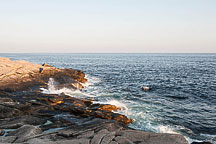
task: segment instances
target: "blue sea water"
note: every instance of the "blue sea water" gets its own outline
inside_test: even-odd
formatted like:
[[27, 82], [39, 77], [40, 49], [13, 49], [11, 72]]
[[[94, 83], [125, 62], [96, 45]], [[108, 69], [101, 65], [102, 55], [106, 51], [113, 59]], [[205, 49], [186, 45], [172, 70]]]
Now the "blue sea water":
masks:
[[[0, 54], [3, 57], [8, 57], [14, 60], [26, 60], [31, 62], [40, 64], [45, 63], [61, 68], [70, 68], [83, 70], [89, 80], [82, 91], [62, 90], [58, 92], [66, 92], [72, 96], [83, 97], [91, 97], [97, 102], [115, 104], [123, 109], [119, 112], [135, 120], [133, 124], [128, 125], [133, 128], [148, 131], [166, 133], [181, 133], [190, 141], [196, 140], [205, 141], [210, 141], [216, 144], [216, 54]], [[148, 91], [143, 91], [141, 86], [146, 86], [152, 89]], [[53, 93], [50, 90], [42, 91]]]

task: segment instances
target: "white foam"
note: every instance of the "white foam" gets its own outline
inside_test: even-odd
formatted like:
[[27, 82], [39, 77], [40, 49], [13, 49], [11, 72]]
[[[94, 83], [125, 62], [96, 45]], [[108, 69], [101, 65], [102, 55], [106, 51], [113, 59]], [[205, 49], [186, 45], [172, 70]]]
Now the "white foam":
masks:
[[112, 105], [114, 105], [120, 108], [122, 109], [120, 110], [124, 110], [128, 111], [128, 109], [127, 105], [122, 102], [121, 102], [117, 100], [113, 99], [104, 103]]
[[121, 109], [115, 112], [114, 110], [114, 113], [119, 113], [124, 115], [130, 118], [132, 114], [132, 112], [131, 112], [127, 103], [119, 100], [113, 99], [105, 99], [107, 100], [99, 101], [94, 101], [93, 103], [108, 104], [117, 106], [117, 107]]
[[216, 139], [215, 141], [216, 135], [202, 134], [200, 134], [200, 136], [204, 136], [205, 138], [205, 140], [200, 140], [194, 139], [187, 137], [184, 136], [189, 143], [196, 142], [201, 142], [206, 141], [210, 142], [214, 144], [216, 144]]
[[88, 81], [86, 83], [82, 84], [82, 85], [86, 87], [91, 86], [97, 83], [101, 82], [101, 79], [97, 77], [92, 76], [87, 74], [85, 77]]
[[155, 132], [159, 133], [163, 133], [178, 134], [177, 128], [178, 130], [179, 128], [178, 126], [178, 128], [174, 126], [168, 125], [164, 125], [156, 122], [161, 120], [159, 118], [154, 116], [154, 111], [150, 110], [153, 108], [147, 105], [143, 105], [138, 102], [134, 101], [133, 102], [129, 101], [125, 103], [127, 103], [127, 112], [122, 114], [125, 114], [126, 116], [135, 120], [134, 123], [130, 124], [130, 127], [134, 127], [133, 128], [142, 130]]
[[65, 87], [60, 89], [57, 89], [55, 86], [57, 82], [54, 82], [56, 81], [52, 78], [50, 78], [48, 82], [48, 89], [42, 88], [41, 87], [42, 93], [51, 94], [58, 94], [60, 95], [62, 93], [66, 94], [70, 96], [81, 96], [94, 97], [94, 96], [83, 92], [77, 89], [76, 90], [72, 89], [66, 88]]
[[158, 125], [160, 126], [156, 127], [156, 130], [161, 133], [166, 133], [175, 134], [179, 134], [173, 129], [175, 128], [170, 127], [172, 126], [166, 125], [167, 126], [163, 125]]
[[54, 92], [55, 94], [56, 91], [55, 86], [55, 82], [53, 78], [49, 78], [48, 85], [48, 89], [50, 92]]
[[202, 136], [206, 138], [208, 142], [209, 141], [212, 142], [214, 144], [216, 144], [216, 135], [206, 134], [202, 134], [201, 132], [200, 136]]
[[[109, 97], [106, 100], [93, 102], [95, 103], [108, 104], [114, 105], [122, 109], [118, 111], [117, 112], [127, 116], [127, 117], [131, 118], [135, 120], [136, 118], [135, 125], [131, 124], [132, 127], [135, 128], [161, 133], [165, 133], [178, 134], [178, 129], [181, 129], [178, 127], [173, 127], [169, 125], [163, 125], [152, 123], [155, 119], [151, 112], [148, 112], [148, 106], [146, 106], [144, 110], [140, 111], [139, 109], [135, 110], [133, 109], [137, 107], [140, 107], [140, 104], [138, 102], [123, 100], [109, 99]], [[86, 87], [84, 91], [77, 90], [71, 89], [66, 88], [58, 89], [54, 86], [58, 83], [52, 78], [50, 78], [48, 82], [48, 89], [42, 88], [41, 89], [43, 93], [52, 94], [59, 94], [64, 93], [70, 96], [82, 97], [83, 96], [92, 97], [99, 96], [103, 96], [107, 95], [108, 96], [112, 95], [112, 93], [110, 94], [101, 94], [97, 88], [98, 87], [90, 87], [95, 84], [100, 82], [100, 79], [89, 75], [87, 75], [87, 77], [89, 81], [84, 86]], [[195, 141], [187, 137], [185, 138], [190, 142]], [[213, 136], [205, 136], [208, 137], [215, 137]]]

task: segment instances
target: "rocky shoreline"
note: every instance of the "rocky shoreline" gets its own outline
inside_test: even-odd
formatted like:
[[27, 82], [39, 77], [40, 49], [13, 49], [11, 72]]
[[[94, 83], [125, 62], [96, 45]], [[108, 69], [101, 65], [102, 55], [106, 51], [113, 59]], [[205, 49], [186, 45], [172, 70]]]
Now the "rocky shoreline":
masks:
[[55, 94], [44, 94], [39, 91], [41, 87], [47, 87], [47, 83], [51, 77], [57, 82], [56, 87], [60, 88], [65, 87], [72, 89], [79, 89], [83, 88], [82, 83], [88, 82], [83, 71], [70, 69], [59, 69], [46, 64], [40, 65], [30, 63], [26, 61], [12, 61], [7, 58], [0, 58], [0, 143], [8, 143], [51, 144], [65, 144], [69, 143], [78, 144], [119, 144], [131, 143], [140, 144], [188, 144], [187, 140], [182, 135], [161, 133], [153, 133], [136, 130], [126, 126], [134, 121], [125, 116], [114, 112], [120, 109], [114, 105], [96, 104], [90, 99], [84, 99], [67, 96], [63, 93], [59, 95]]

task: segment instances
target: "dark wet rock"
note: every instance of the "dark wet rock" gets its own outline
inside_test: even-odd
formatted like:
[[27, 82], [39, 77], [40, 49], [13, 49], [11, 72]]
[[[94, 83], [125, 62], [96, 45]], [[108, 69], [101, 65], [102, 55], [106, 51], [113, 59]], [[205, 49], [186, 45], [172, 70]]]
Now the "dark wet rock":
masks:
[[42, 73], [43, 69], [44, 68], [39, 68], [39, 73]]
[[184, 100], [190, 98], [186, 96], [176, 96], [170, 95], [172, 96], [166, 95], [166, 97], [178, 100]]
[[193, 142], [190, 144], [213, 144], [210, 142]]
[[9, 118], [21, 115], [22, 114], [24, 113], [18, 109], [14, 107], [9, 106], [11, 105], [6, 105], [0, 104], [0, 119], [7, 118]]
[[43, 118], [33, 116], [29, 115], [24, 115], [26, 116], [21, 116], [13, 118], [9, 118], [0, 120], [0, 128], [3, 129], [15, 129], [21, 127], [21, 126], [29, 124], [29, 125], [33, 125], [35, 126], [44, 124], [47, 120]]
[[[111, 112], [111, 108], [116, 109], [114, 110], [119, 109], [115, 106], [107, 106], [107, 109], [109, 110], [101, 110], [100, 104], [98, 107], [92, 106], [91, 105], [87, 106], [85, 101], [81, 101], [83, 100], [72, 98], [69, 105], [66, 104], [62, 105], [56, 105], [53, 107], [57, 110], [60, 110], [66, 112], [68, 112], [72, 114], [81, 116], [82, 117], [87, 117], [91, 116], [99, 118], [107, 119], [111, 119], [128, 124], [132, 122], [132, 120], [123, 115], [116, 113]], [[104, 109], [106, 108], [105, 105], [102, 105], [102, 109]], [[69, 99], [66, 101], [69, 102]], [[46, 101], [48, 101], [47, 99]]]
[[3, 98], [8, 98], [16, 96], [16, 95], [3, 91], [0, 90], [0, 97]]
[[49, 65], [45, 63], [43, 64], [42, 65], [42, 66], [47, 67], [54, 67], [50, 65]]
[[8, 136], [16, 136], [17, 138], [15, 142], [23, 142], [28, 138], [32, 136], [34, 136], [43, 132], [42, 131], [41, 129], [36, 127], [36, 126], [29, 125], [25, 125], [21, 127], [14, 131], [10, 132], [9, 132]]
[[8, 98], [0, 98], [0, 103], [13, 103], [14, 101], [12, 99]]
[[0, 129], [0, 136], [2, 136], [6, 133], [5, 132], [3, 129]]
[[50, 98], [40, 98], [40, 100], [44, 101], [48, 104], [51, 105], [55, 105], [59, 104], [64, 103], [63, 98], [59, 97], [52, 97]]
[[3, 144], [8, 143], [12, 143], [18, 138], [15, 136], [11, 136], [3, 137], [5, 136], [0, 136], [0, 143], [5, 143]]
[[67, 120], [62, 120], [64, 119], [60, 120], [53, 120], [50, 124], [42, 125], [40, 127], [43, 131], [51, 129], [58, 128], [66, 127], [71, 125], [71, 122]]

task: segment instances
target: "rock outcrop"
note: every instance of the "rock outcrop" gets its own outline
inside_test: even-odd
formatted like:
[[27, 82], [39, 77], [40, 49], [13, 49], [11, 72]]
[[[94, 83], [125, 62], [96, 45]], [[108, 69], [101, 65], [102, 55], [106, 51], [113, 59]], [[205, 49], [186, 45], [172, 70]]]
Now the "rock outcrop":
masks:
[[37, 91], [41, 86], [46, 87], [49, 79], [52, 78], [57, 81], [56, 87], [61, 88], [65, 87], [77, 89], [82, 89], [82, 83], [86, 83], [85, 75], [82, 71], [70, 69], [59, 69], [46, 64], [40, 65], [31, 63], [24, 61], [12, 61], [6, 58], [0, 58], [0, 143], [22, 143], [39, 144], [65, 144], [69, 143], [80, 144], [126, 144], [124, 143], [137, 144], [141, 143], [144, 144], [189, 144], [182, 135], [170, 134], [150, 133], [129, 128], [127, 125], [133, 122], [133, 120], [115, 112], [121, 109], [116, 106], [104, 104], [95, 104], [89, 99], [81, 99], [68, 96], [63, 93], [59, 95], [55, 94], [44, 94]]
[[27, 90], [25, 89], [30, 88], [33, 86], [47, 84], [48, 81], [51, 77], [56, 79], [59, 83], [59, 85], [71, 85], [71, 87], [76, 88], [81, 88], [82, 84], [80, 83], [84, 83], [88, 80], [85, 78], [85, 74], [81, 71], [80, 70], [66, 69], [59, 69], [45, 64], [43, 65], [33, 64], [26, 61], [11, 61], [10, 59], [6, 58], [1, 58], [0, 56], [0, 90], [12, 92], [12, 91]]
[[[63, 113], [71, 114], [85, 118], [86, 117], [95, 117], [105, 119], [110, 119], [115, 120], [121, 122], [125, 124], [128, 124], [132, 122], [132, 120], [123, 115], [116, 113], [111, 112], [120, 109], [113, 105], [95, 104], [93, 104], [92, 101], [85, 99], [80, 99], [68, 96], [63, 94], [59, 95], [55, 94], [45, 94], [34, 92], [26, 92], [24, 93], [18, 93], [14, 96], [7, 98], [10, 102], [8, 103], [7, 101], [0, 104], [0, 108], [1, 112], [0, 115], [0, 119], [11, 118], [26, 115], [47, 116], [51, 115], [52, 116]], [[0, 92], [0, 99], [5, 99], [5, 91], [2, 95]], [[10, 120], [10, 121], [7, 125], [12, 122], [14, 120]], [[1, 125], [1, 121], [0, 124], [0, 128], [4, 128]], [[17, 121], [16, 124], [20, 124]]]

